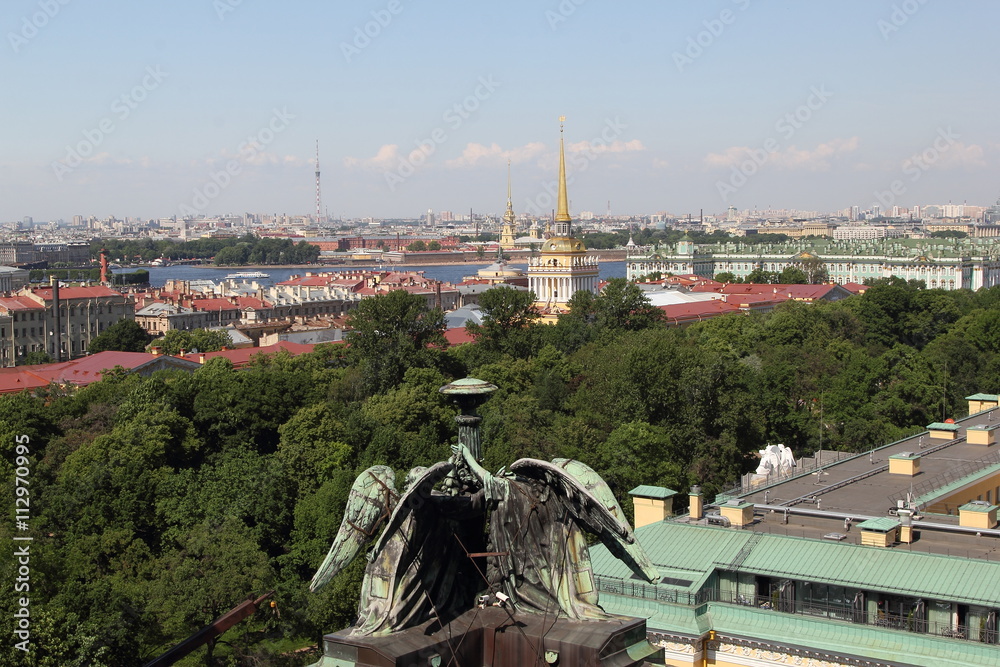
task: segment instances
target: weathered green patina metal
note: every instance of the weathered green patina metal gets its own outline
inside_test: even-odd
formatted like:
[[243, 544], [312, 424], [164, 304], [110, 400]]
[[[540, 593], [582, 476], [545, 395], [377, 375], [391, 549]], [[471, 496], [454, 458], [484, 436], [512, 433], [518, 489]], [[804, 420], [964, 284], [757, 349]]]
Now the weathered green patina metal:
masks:
[[585, 532], [593, 533], [642, 580], [658, 582], [659, 573], [637, 541], [609, 487], [594, 470], [579, 461], [522, 459], [494, 475], [483, 468], [470, 445], [479, 443], [479, 417], [474, 411], [497, 387], [468, 377], [440, 389], [459, 403], [463, 413], [456, 419], [462, 434], [450, 460], [410, 471], [404, 492], [396, 492], [393, 471], [385, 466], [370, 467], [354, 482], [341, 526], [325, 560], [312, 579], [311, 590], [319, 589], [371, 544], [355, 625], [340, 635], [346, 638], [379, 638], [434, 623], [439, 630], [470, 611], [483, 593], [513, 621], [522, 613], [575, 621], [606, 621], [618, 625], [625, 620], [600, 608]]
[[458, 404], [461, 412], [455, 419], [458, 426], [459, 436], [459, 442], [466, 445], [473, 454], [477, 460], [482, 460], [482, 448], [479, 427], [482, 420], [475, 410], [481, 405], [499, 388], [495, 385], [481, 380], [467, 377], [453, 382], [440, 388], [439, 392], [446, 395]]

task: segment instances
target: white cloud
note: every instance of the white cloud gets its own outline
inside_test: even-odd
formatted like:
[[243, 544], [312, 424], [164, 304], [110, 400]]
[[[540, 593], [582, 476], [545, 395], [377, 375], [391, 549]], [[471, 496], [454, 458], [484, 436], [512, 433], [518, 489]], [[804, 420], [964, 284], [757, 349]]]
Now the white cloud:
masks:
[[344, 165], [349, 168], [357, 168], [387, 170], [397, 166], [400, 158], [397, 144], [387, 144], [381, 146], [373, 157], [369, 158], [357, 158], [349, 156], [344, 158]]
[[812, 149], [800, 149], [793, 145], [767, 154], [763, 147], [732, 146], [719, 153], [710, 153], [702, 160], [707, 168], [728, 168], [737, 166], [748, 160], [765, 153], [764, 163], [771, 164], [781, 168], [806, 171], [822, 171], [830, 168], [830, 160], [835, 157], [855, 152], [860, 144], [859, 138], [855, 136], [847, 139], [839, 138], [820, 144]]
[[[975, 144], [967, 145], [961, 142], [956, 142], [947, 146], [946, 150], [938, 151], [938, 156], [933, 162], [934, 167], [946, 169], [977, 167], [986, 167], [985, 152], [982, 146]], [[925, 163], [929, 163], [933, 160], [925, 159]], [[928, 157], [932, 151], [928, 151]]]
[[571, 153], [586, 152], [598, 154], [605, 153], [619, 153], [643, 151], [645, 148], [640, 140], [634, 139], [626, 142], [619, 140], [615, 140], [609, 143], [600, 140], [596, 140], [592, 142], [584, 141], [572, 143], [567, 146], [567, 150]]
[[545, 149], [545, 145], [539, 142], [534, 142], [508, 149], [504, 149], [494, 142], [489, 146], [477, 143], [468, 143], [463, 151], [461, 157], [446, 161], [446, 166], [452, 168], [460, 168], [474, 166], [481, 164], [503, 164], [509, 159], [512, 163], [517, 164], [530, 160], [542, 154]]

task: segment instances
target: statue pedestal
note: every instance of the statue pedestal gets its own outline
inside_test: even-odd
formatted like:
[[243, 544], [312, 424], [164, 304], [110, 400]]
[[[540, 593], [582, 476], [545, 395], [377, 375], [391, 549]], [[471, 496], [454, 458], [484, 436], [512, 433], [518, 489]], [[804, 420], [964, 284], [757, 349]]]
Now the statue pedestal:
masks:
[[644, 665], [648, 661], [663, 665], [664, 653], [647, 642], [645, 622], [642, 618], [601, 621], [575, 621], [534, 614], [514, 614], [513, 618], [503, 609], [489, 607], [466, 612], [442, 628], [434, 621], [387, 636], [375, 637], [350, 637], [343, 631], [324, 636], [324, 657], [312, 667], [382, 667], [470, 665], [495, 667], [545, 665], [592, 665], [602, 667], [630, 667]]

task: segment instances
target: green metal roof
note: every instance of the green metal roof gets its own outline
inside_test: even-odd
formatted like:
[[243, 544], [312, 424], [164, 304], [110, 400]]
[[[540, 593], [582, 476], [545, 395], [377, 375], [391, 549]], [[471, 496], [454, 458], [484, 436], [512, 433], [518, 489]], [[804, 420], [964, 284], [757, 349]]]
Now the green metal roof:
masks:
[[948, 423], [935, 422], [926, 426], [927, 430], [941, 430], [956, 431], [960, 428], [958, 424]]
[[929, 505], [937, 499], [944, 497], [974, 482], [988, 477], [1000, 471], [1000, 462], [977, 471], [953, 481], [926, 494], [921, 495], [916, 501], [921, 506]]
[[1000, 396], [996, 394], [977, 393], [966, 397], [966, 400], [991, 401], [996, 401], [1000, 400]]
[[677, 494], [678, 492], [664, 487], [648, 485], [639, 485], [627, 493], [632, 496], [657, 499], [664, 499], [669, 498]]
[[[655, 601], [601, 593], [601, 604], [608, 612], [647, 619], [647, 628], [698, 637], [711, 630], [727, 635], [749, 638], [794, 648], [801, 647], [847, 656], [858, 656], [895, 665], [904, 664], [925, 667], [960, 667], [995, 664], [999, 653], [996, 646], [973, 641], [961, 641], [929, 635], [780, 612], [737, 605], [713, 603], [690, 607], [659, 603]], [[812, 663], [808, 660], [803, 660], [802, 664]]]
[[919, 459], [921, 455], [919, 453], [909, 452], [902, 452], [888, 456], [889, 459], [904, 460], [910, 460]]
[[900, 521], [887, 517], [882, 517], [874, 519], [870, 519], [858, 524], [858, 529], [880, 532], [887, 532], [900, 526]]
[[975, 503], [968, 503], [959, 507], [959, 511], [987, 513], [998, 509], [998, 506], [989, 504], [984, 505]]
[[[751, 531], [691, 525], [685, 523], [665, 521], [644, 526], [636, 531], [637, 538], [656, 565], [682, 572], [693, 583], [686, 590], [696, 593], [715, 570], [729, 570], [851, 587], [869, 591], [887, 592], [927, 599], [995, 607], [1000, 599], [1000, 562], [907, 551], [903, 548], [874, 549], [866, 546], [761, 533]], [[590, 548], [595, 574], [631, 580], [632, 571], [612, 556], [602, 544]], [[672, 572], [671, 577], [683, 578]]]
[[987, 432], [995, 430], [1000, 428], [1000, 424], [992, 424], [994, 425], [989, 425], [971, 426], [967, 428], [967, 431]]

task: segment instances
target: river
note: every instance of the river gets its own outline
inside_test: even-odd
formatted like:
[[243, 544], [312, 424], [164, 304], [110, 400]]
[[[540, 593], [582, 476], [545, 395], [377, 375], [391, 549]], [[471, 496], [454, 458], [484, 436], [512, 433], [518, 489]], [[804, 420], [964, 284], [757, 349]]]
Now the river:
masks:
[[[342, 267], [288, 268], [243, 268], [237, 267], [221, 268], [196, 265], [178, 265], [165, 267], [151, 267], [147, 269], [150, 274], [150, 284], [154, 287], [162, 287], [169, 279], [188, 280], [211, 280], [217, 283], [232, 273], [258, 271], [268, 274], [269, 279], [259, 279], [262, 284], [269, 285], [286, 280], [293, 275], [301, 275], [308, 271], [333, 271], [346, 270]], [[458, 283], [466, 276], [475, 275], [478, 270], [487, 267], [489, 263], [475, 264], [394, 267], [401, 271], [421, 271], [427, 277], [444, 282]], [[600, 279], [605, 280], [617, 277], [626, 277], [625, 261], [613, 261], [600, 263]], [[114, 269], [114, 273], [132, 272], [136, 269]], [[512, 264], [510, 265], [526, 271], [527, 264]], [[351, 269], [375, 269], [379, 267], [351, 267]]]

